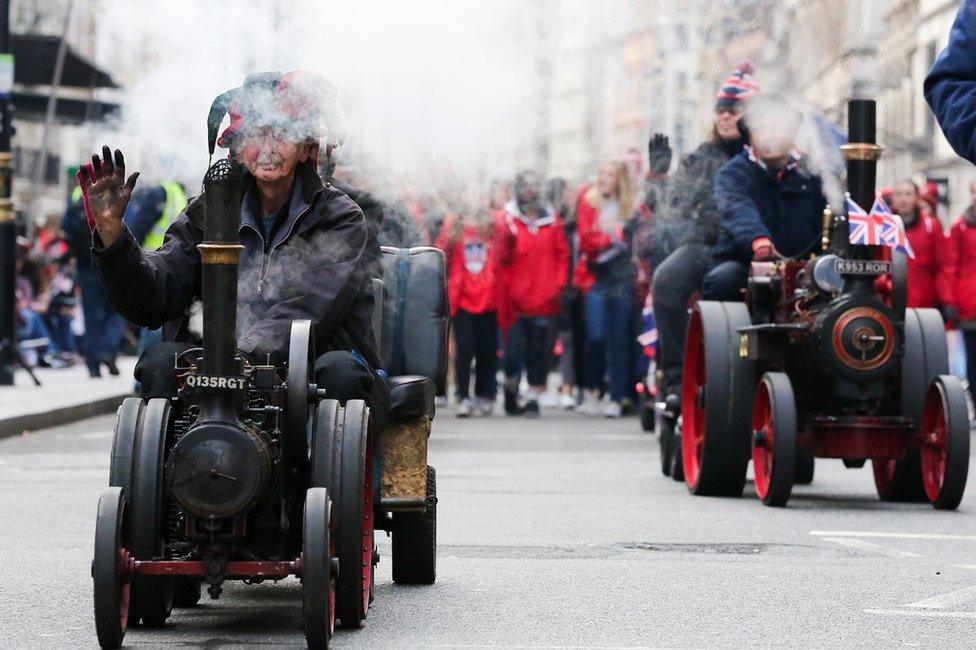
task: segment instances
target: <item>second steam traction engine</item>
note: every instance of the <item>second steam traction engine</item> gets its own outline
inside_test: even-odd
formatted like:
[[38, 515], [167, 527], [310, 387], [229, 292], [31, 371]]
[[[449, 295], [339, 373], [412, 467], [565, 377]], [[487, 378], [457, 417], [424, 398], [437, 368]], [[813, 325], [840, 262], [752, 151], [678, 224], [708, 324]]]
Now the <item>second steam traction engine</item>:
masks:
[[[870, 459], [879, 496], [887, 500], [929, 500], [936, 508], [955, 509], [963, 496], [968, 468], [969, 432], [965, 393], [958, 379], [949, 375], [945, 328], [938, 310], [905, 308], [906, 261], [903, 254], [886, 247], [849, 244], [847, 216], [825, 212], [822, 253], [809, 259], [791, 259], [768, 263], [753, 263], [744, 302], [698, 302], [693, 309], [687, 333], [681, 415], [682, 465], [686, 482], [693, 494], [736, 495], [743, 489], [748, 461], [753, 460], [757, 494], [765, 504], [783, 506], [790, 497], [793, 483], [812, 481], [814, 457], [842, 459], [846, 467], [861, 467]], [[849, 192], [856, 204], [871, 205], [874, 199], [876, 163], [881, 151], [875, 142], [875, 104], [867, 100], [852, 100], [849, 105], [849, 141], [842, 149], [847, 159]]]

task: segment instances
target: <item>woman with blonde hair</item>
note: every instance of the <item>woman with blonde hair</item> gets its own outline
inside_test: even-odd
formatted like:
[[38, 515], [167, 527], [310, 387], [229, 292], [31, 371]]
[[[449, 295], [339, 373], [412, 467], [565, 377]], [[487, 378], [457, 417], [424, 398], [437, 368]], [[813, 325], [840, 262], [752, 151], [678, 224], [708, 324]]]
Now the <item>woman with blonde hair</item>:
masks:
[[578, 229], [582, 264], [586, 263], [594, 278], [585, 298], [586, 343], [585, 350], [583, 412], [595, 416], [599, 409], [599, 394], [605, 375], [609, 378], [609, 399], [601, 410], [605, 417], [620, 417], [622, 409], [621, 403], [627, 397], [632, 373], [633, 325], [636, 268], [632, 252], [632, 236], [639, 216], [635, 204], [635, 194], [624, 162], [610, 161], [600, 165], [595, 183], [580, 198], [578, 208]]

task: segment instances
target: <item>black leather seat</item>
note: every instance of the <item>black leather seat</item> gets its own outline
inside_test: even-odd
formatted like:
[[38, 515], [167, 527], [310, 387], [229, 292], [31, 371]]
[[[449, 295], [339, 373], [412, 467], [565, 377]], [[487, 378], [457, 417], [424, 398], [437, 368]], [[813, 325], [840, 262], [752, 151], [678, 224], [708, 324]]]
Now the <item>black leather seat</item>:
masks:
[[434, 382], [428, 377], [417, 375], [392, 376], [388, 381], [391, 391], [392, 415], [394, 421], [408, 421], [424, 416], [432, 419], [435, 414], [435, 399], [436, 387]]

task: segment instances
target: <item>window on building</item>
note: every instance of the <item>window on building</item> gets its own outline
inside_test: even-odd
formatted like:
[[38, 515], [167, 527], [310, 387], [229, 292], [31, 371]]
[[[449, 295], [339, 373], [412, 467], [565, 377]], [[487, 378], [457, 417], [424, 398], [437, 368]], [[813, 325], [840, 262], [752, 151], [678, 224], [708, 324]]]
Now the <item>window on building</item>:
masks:
[[[936, 131], [936, 122], [935, 117], [931, 110], [927, 108], [925, 111], [925, 135], [927, 139], [933, 138]], [[926, 49], [926, 60], [925, 71], [930, 70], [936, 59], [938, 51], [938, 43], [934, 40], [928, 43]]]
[[[12, 152], [13, 158], [14, 176], [32, 181], [40, 150], [15, 147]], [[58, 155], [48, 153], [42, 175], [42, 182], [47, 185], [58, 186], [61, 178], [61, 161]]]

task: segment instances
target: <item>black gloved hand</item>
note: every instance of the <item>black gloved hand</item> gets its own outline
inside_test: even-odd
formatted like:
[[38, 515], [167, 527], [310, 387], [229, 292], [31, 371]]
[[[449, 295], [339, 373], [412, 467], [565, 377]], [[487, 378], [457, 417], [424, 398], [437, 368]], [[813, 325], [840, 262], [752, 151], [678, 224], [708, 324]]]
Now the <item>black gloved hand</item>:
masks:
[[649, 165], [649, 169], [653, 174], [658, 175], [665, 174], [669, 170], [673, 153], [669, 143], [669, 138], [662, 133], [655, 133], [648, 142]]

